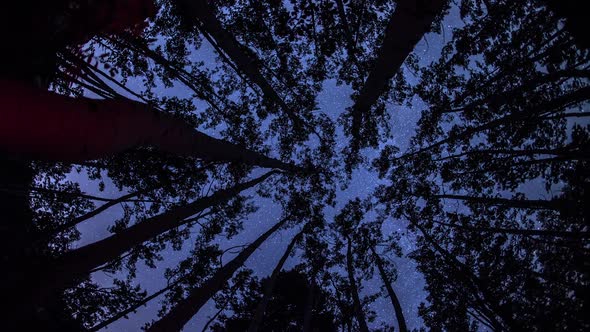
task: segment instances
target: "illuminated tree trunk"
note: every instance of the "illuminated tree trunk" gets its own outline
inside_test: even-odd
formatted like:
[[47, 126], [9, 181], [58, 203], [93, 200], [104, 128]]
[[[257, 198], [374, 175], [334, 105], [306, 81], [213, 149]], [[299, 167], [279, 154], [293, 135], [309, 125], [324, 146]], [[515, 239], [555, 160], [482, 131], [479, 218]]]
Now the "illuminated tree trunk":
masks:
[[286, 170], [295, 170], [293, 166], [207, 135], [196, 130], [186, 123], [170, 115], [155, 111], [147, 105], [126, 99], [110, 100], [97, 100], [86, 98], [72, 98], [41, 90], [18, 82], [0, 81], [0, 99], [3, 105], [0, 115], [0, 150], [8, 153], [43, 159], [72, 162], [101, 158], [140, 146], [153, 146], [164, 152], [195, 157], [210, 161], [241, 162], [247, 164]]
[[208, 280], [200, 287], [195, 289], [184, 299], [180, 301], [163, 317], [146, 330], [149, 332], [168, 332], [181, 331], [184, 326], [214, 294], [218, 292], [223, 286], [244, 263], [251, 255], [264, 241], [285, 224], [288, 219], [286, 217], [252, 243], [231, 261], [221, 268]]

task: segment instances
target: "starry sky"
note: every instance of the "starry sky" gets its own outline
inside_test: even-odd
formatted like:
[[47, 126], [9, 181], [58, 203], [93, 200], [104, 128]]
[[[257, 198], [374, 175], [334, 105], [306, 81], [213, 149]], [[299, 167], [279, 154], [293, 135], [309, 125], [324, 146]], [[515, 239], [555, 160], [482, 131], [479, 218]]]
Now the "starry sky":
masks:
[[[400, 300], [409, 329], [418, 328], [423, 325], [417, 313], [418, 305], [425, 300], [424, 281], [420, 273], [416, 271], [415, 265], [410, 259], [385, 253], [384, 257], [393, 262], [397, 268], [399, 277], [393, 286]], [[277, 222], [281, 216], [281, 208], [267, 199], [258, 199], [259, 210], [244, 222], [244, 230], [229, 241], [225, 240], [219, 243], [222, 249], [251, 242]], [[297, 229], [290, 229], [277, 232], [258, 249], [246, 263], [246, 267], [253, 269], [257, 276], [264, 277], [270, 274]], [[415, 100], [413, 109], [392, 104], [388, 105], [393, 136], [391, 142], [403, 150], [408, 148], [408, 142], [413, 133], [423, 105], [419, 100]], [[167, 249], [162, 253], [164, 260], [159, 262], [157, 271], [138, 264], [138, 279], [149, 294], [166, 286], [163, 272], [166, 267], [172, 267], [182, 260], [191, 249], [191, 241], [187, 241], [181, 252], [177, 252]], [[419, 43], [414, 51], [422, 65], [430, 63], [440, 55], [442, 45], [451, 39], [451, 29], [460, 25], [457, 10], [452, 10], [443, 22], [443, 34], [427, 34]], [[356, 197], [368, 197], [379, 182], [376, 173], [361, 168], [353, 173], [352, 181], [347, 189], [339, 192], [337, 197], [338, 205], [334, 210], [326, 211], [326, 217], [329, 221], [347, 201]], [[317, 97], [319, 109], [335, 120], [348, 107], [352, 105], [350, 97], [352, 90], [347, 86], [337, 86], [334, 81], [325, 81], [323, 90]], [[100, 239], [109, 235], [107, 228], [123, 211], [117, 206], [78, 226], [83, 238], [75, 245], [80, 246]], [[157, 312], [160, 307], [158, 300], [153, 300], [148, 306], [141, 309], [126, 320], [119, 320], [104, 331], [136, 331], [147, 322], [157, 317]], [[100, 196], [114, 198], [125, 194], [107, 182], [105, 192], [98, 192], [98, 183], [89, 181], [85, 176], [74, 172], [70, 174], [69, 179], [80, 183], [83, 192]], [[395, 232], [402, 234], [400, 244], [405, 255], [414, 250], [413, 235], [406, 232], [406, 224], [399, 220], [390, 220], [384, 224], [382, 232], [386, 235]], [[377, 314], [377, 319], [371, 326], [376, 327], [386, 322], [397, 327], [391, 302], [386, 298], [379, 298], [371, 307]], [[215, 311], [213, 302], [209, 301], [193, 319], [185, 327], [184, 331], [200, 331], [205, 323]], [[213, 63], [216, 56], [211, 46], [206, 44], [193, 55], [193, 59]], [[377, 279], [363, 282], [361, 296], [378, 292], [381, 286], [381, 281]], [[181, 96], [189, 93], [187, 89], [179, 86], [171, 90], [161, 89], [158, 93]], [[107, 286], [111, 277], [100, 272], [93, 275], [95, 280]], [[287, 260], [284, 269], [289, 269], [298, 263], [297, 254]], [[340, 131], [337, 141], [341, 148], [348, 142]], [[416, 78], [405, 68], [407, 78], [411, 84]], [[367, 157], [372, 158], [378, 156], [378, 151], [367, 151]], [[222, 257], [225, 263], [236, 254], [227, 253]], [[128, 87], [140, 86], [141, 82], [130, 81]], [[214, 136], [219, 136], [212, 132], [208, 133]]]

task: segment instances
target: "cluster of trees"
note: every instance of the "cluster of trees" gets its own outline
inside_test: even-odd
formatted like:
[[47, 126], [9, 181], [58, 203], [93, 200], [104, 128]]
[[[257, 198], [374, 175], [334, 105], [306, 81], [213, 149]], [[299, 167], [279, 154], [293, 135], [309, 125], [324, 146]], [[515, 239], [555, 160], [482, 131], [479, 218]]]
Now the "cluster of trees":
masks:
[[[0, 64], [0, 201], [4, 212], [1, 225], [3, 327], [8, 330], [99, 331], [149, 306], [160, 307], [157, 317], [144, 317], [146, 331], [181, 331], [206, 303], [215, 302], [216, 312], [203, 323], [205, 331], [406, 331], [410, 328], [453, 331], [588, 330], [590, 323], [585, 316], [589, 250], [590, 132], [587, 104], [590, 94], [590, 56], [579, 19], [569, 7], [553, 1], [462, 0], [332, 1], [85, 0], [25, 0], [8, 4], [0, 22], [0, 34], [12, 49], [2, 52]], [[409, 326], [394, 283], [399, 277], [391, 258], [406, 255], [415, 261], [426, 282], [427, 301], [418, 309], [425, 326]], [[246, 229], [264, 200], [282, 212], [278, 221], [252, 242], [240, 246], [230, 261], [221, 260], [228, 249], [219, 245]], [[421, 115], [407, 151], [391, 144], [389, 112], [392, 104], [410, 105]], [[265, 241], [279, 233], [292, 236], [270, 276], [260, 279], [245, 264]], [[442, 21], [450, 15], [459, 21], [441, 55], [430, 64], [411, 52], [428, 32], [441, 32]], [[328, 79], [352, 87], [352, 104], [334, 119], [319, 110], [317, 97]], [[342, 193], [359, 167], [378, 173], [381, 183], [371, 195], [342, 202]], [[69, 176], [74, 172], [122, 192], [118, 198], [89, 195]], [[384, 223], [406, 223], [417, 250], [405, 254], [399, 244], [401, 234], [383, 234]], [[79, 246], [82, 223], [109, 224], [110, 236]], [[145, 265], [161, 275], [163, 288], [146, 292], [136, 269]], [[163, 251], [177, 250], [181, 262], [162, 271]], [[387, 298], [389, 315], [378, 314], [372, 305], [379, 298]], [[107, 213], [119, 206], [122, 212], [117, 220], [108, 220]], [[366, 158], [367, 149], [380, 151], [374, 161]], [[382, 285], [378, 292], [369, 293], [367, 283]], [[295, 268], [282, 272], [290, 258]], [[108, 285], [98, 279], [109, 275]]]

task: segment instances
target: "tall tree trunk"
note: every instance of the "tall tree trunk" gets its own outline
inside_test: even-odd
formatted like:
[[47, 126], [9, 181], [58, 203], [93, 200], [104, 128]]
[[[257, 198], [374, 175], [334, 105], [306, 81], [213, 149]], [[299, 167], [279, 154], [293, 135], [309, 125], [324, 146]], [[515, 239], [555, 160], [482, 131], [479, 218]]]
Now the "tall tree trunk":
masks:
[[292, 240], [287, 247], [283, 255], [274, 269], [264, 288], [263, 296], [256, 309], [255, 314], [248, 328], [248, 332], [257, 332], [259, 329], [265, 314], [267, 306], [271, 298], [274, 287], [279, 274], [285, 262], [291, 253], [295, 245], [299, 240], [303, 234], [303, 232], [299, 232]]
[[547, 155], [552, 155], [560, 157], [568, 157], [572, 159], [582, 160], [583, 159], [590, 159], [590, 154], [586, 151], [574, 148], [570, 148], [566, 147], [554, 149], [536, 149], [518, 150], [502, 149], [486, 149], [469, 151], [451, 155], [433, 160], [438, 162], [467, 156], [477, 156], [482, 159], [486, 155], [499, 155], [522, 156]]
[[189, 22], [197, 20], [201, 23], [200, 29], [213, 38], [217, 45], [233, 62], [238, 69], [244, 75], [261, 89], [266, 99], [283, 109], [294, 125], [300, 125], [301, 121], [287, 105], [271, 85], [260, 72], [261, 68], [259, 64], [260, 60], [250, 51], [245, 46], [241, 45], [231, 33], [225, 30], [221, 24], [217, 19], [215, 13], [208, 0], [177, 0], [181, 14], [185, 16]]
[[95, 332], [100, 330], [108, 326], [122, 318], [126, 317], [129, 314], [136, 311], [142, 306], [146, 305], [150, 301], [163, 294], [171, 289], [176, 285], [180, 283], [181, 280], [177, 280], [177, 281], [171, 284], [148, 296], [126, 309], [114, 315], [110, 318], [88, 329], [88, 332]]
[[562, 210], [564, 206], [568, 205], [567, 201], [563, 199], [541, 200], [525, 200], [511, 199], [492, 197], [486, 197], [462, 195], [446, 194], [432, 195], [431, 197], [442, 199], [446, 199], [459, 200], [467, 202], [503, 206], [512, 208], [541, 210]]
[[[0, 191], [0, 208], [3, 212], [0, 218], [0, 258], [2, 262], [2, 273], [0, 273], [0, 302], [3, 308], [1, 315], [3, 329], [16, 331], [34, 325], [30, 318], [35, 316], [35, 311], [28, 298], [22, 296], [24, 290], [31, 287], [31, 271], [35, 271], [31, 267], [38, 259], [37, 254], [41, 250], [30, 250], [30, 245], [33, 241], [31, 230], [35, 228], [32, 221], [33, 215], [27, 195], [13, 195], [9, 192]], [[34, 174], [28, 162], [8, 159], [0, 153], [0, 161], [2, 169], [0, 173], [0, 187], [29, 187], [34, 178]]]
[[132, 49], [137, 52], [153, 60], [156, 64], [168, 69], [168, 72], [196, 94], [201, 99], [205, 101], [220, 114], [224, 113], [217, 103], [218, 103], [220, 98], [215, 92], [209, 82], [204, 82], [195, 75], [187, 71], [180, 65], [166, 58], [160, 53], [157, 51], [150, 49], [145, 40], [137, 38], [129, 34], [123, 34], [117, 37], [119, 38], [107, 37], [107, 40], [112, 43], [123, 47]]
[[133, 148], [146, 145], [153, 146], [164, 152], [192, 156], [210, 161], [241, 162], [247, 164], [293, 171], [293, 166], [241, 147], [209, 136], [196, 130], [186, 123], [168, 114], [154, 111], [150, 106], [126, 99], [100, 100], [85, 98], [72, 98], [35, 88], [22, 83], [0, 80], [0, 99], [4, 103], [0, 115], [0, 148], [6, 152], [29, 157], [70, 162], [102, 158]]
[[486, 232], [506, 234], [529, 236], [557, 237], [570, 238], [574, 239], [583, 238], [590, 238], [590, 232], [584, 231], [577, 232], [573, 231], [565, 231], [545, 230], [523, 229], [513, 229], [493, 227], [475, 227], [458, 224], [453, 224], [435, 221], [435, 223], [445, 226], [452, 227], [474, 232]]
[[191, 291], [189, 295], [184, 299], [179, 301], [167, 314], [147, 329], [148, 332], [167, 332], [180, 331], [184, 326], [214, 294], [218, 292], [221, 288], [245, 262], [258, 247], [269, 237], [286, 223], [289, 219], [285, 218], [278, 223], [243, 250], [239, 255], [222, 267], [209, 279], [201, 286]]
[[512, 317], [512, 313], [504, 309], [507, 305], [501, 306], [499, 304], [500, 302], [496, 294], [490, 293], [486, 284], [468, 267], [457, 259], [446, 250], [442, 248], [418, 222], [414, 217], [406, 215], [410, 223], [420, 230], [424, 237], [445, 260], [452, 269], [456, 270], [461, 282], [466, 286], [470, 288], [474, 295], [481, 303], [481, 307], [486, 309], [486, 316], [498, 330], [502, 331], [507, 329], [517, 331], [522, 330], [519, 323]]
[[379, 271], [380, 276], [385, 286], [389, 296], [396, 315], [397, 320], [400, 332], [407, 332], [407, 327], [402, 308], [398, 298], [392, 287], [391, 282], [388, 277], [384, 267], [380, 256], [378, 255], [373, 246], [371, 246], [370, 249], [373, 255], [376, 264]]
[[97, 208], [73, 219], [67, 222], [54, 231], [52, 235], [53, 236], [66, 231], [91, 218], [96, 216], [102, 212], [116, 205], [127, 201], [141, 194], [141, 191], [137, 191], [122, 196], [109, 202], [104, 204]]
[[343, 0], [336, 0], [337, 7], [338, 13], [344, 33], [348, 54], [357, 66], [356, 60], [355, 53], [355, 43], [354, 39], [352, 35], [352, 30], [349, 23], [344, 5]]
[[347, 257], [346, 255], [348, 277], [351, 288], [351, 292], [353, 300], [354, 306], [354, 313], [357, 319], [359, 326], [361, 332], [368, 332], [369, 330], [366, 321], [366, 319], [359, 296], [358, 289], [354, 275], [354, 270], [352, 252], [352, 242], [350, 238], [348, 238], [347, 251]]
[[558, 15], [566, 19], [566, 23], [565, 26], [574, 37], [578, 45], [586, 49], [590, 48], [590, 38], [587, 33], [585, 26], [587, 26], [587, 17], [586, 13], [587, 11], [580, 7], [579, 2], [568, 0], [544, 0], [553, 11]]
[[85, 43], [93, 37], [101, 33], [106, 34], [117, 34], [131, 28], [137, 27], [141, 28], [145, 24], [145, 20], [154, 16], [157, 12], [157, 8], [152, 0], [133, 0], [123, 1], [115, 0], [91, 1], [87, 0], [85, 1], [78, 1], [78, 8], [71, 11], [70, 15], [65, 16], [64, 20], [69, 20], [61, 34], [67, 45], [80, 45]]
[[363, 118], [384, 92], [388, 83], [398, 71], [407, 57], [413, 50], [418, 41], [429, 31], [434, 19], [443, 9], [446, 0], [399, 0], [386, 29], [384, 39], [371, 70], [352, 108], [352, 122], [351, 133], [354, 139], [358, 141]]
[[522, 111], [509, 114], [474, 127], [469, 127], [458, 133], [449, 135], [445, 138], [413, 152], [409, 152], [399, 157], [395, 158], [397, 160], [402, 159], [426, 152], [433, 149], [446, 144], [469, 138], [478, 133], [494, 128], [516, 122], [521, 122], [526, 121], [528, 124], [549, 119], [542, 116], [551, 115], [570, 106], [581, 103], [590, 99], [590, 87], [583, 87], [545, 102], [539, 105], [534, 105], [534, 111]]
[[98, 267], [115, 259], [127, 251], [163, 233], [183, 224], [184, 219], [192, 216], [208, 208], [224, 203], [245, 190], [251, 188], [265, 180], [277, 171], [271, 171], [258, 178], [215, 193], [209, 196], [198, 199], [186, 205], [177, 207], [139, 223], [133, 225], [107, 238], [66, 253], [60, 260], [56, 269], [56, 275], [53, 279], [58, 286], [66, 286], [78, 277]]
[[525, 83], [510, 90], [496, 93], [471, 102], [469, 104], [452, 109], [444, 110], [440, 112], [444, 114], [464, 112], [473, 112], [477, 106], [488, 104], [498, 107], [501, 105], [509, 104], [516, 97], [523, 93], [536, 89], [542, 85], [564, 79], [579, 78], [590, 78], [590, 70], [569, 69], [565, 69], [545, 74], [538, 73], [535, 77], [526, 81]]
[[314, 303], [316, 286], [315, 279], [313, 276], [310, 279], [309, 288], [306, 300], [306, 304], [304, 313], [303, 322], [303, 332], [311, 332], [311, 320], [312, 322]]

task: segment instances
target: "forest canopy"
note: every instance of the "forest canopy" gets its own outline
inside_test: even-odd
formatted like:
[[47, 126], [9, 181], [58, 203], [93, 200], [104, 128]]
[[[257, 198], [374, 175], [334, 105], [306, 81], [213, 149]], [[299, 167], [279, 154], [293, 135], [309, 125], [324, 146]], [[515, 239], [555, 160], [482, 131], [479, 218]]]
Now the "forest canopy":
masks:
[[296, 0], [274, 1], [236, 0], [22, 0], [4, 5], [0, 25], [5, 47], [0, 54], [0, 164], [2, 285], [2, 323], [7, 331], [302, 331], [588, 331], [590, 327], [587, 311], [590, 193], [590, 51], [581, 8], [572, 1], [446, 0]]

